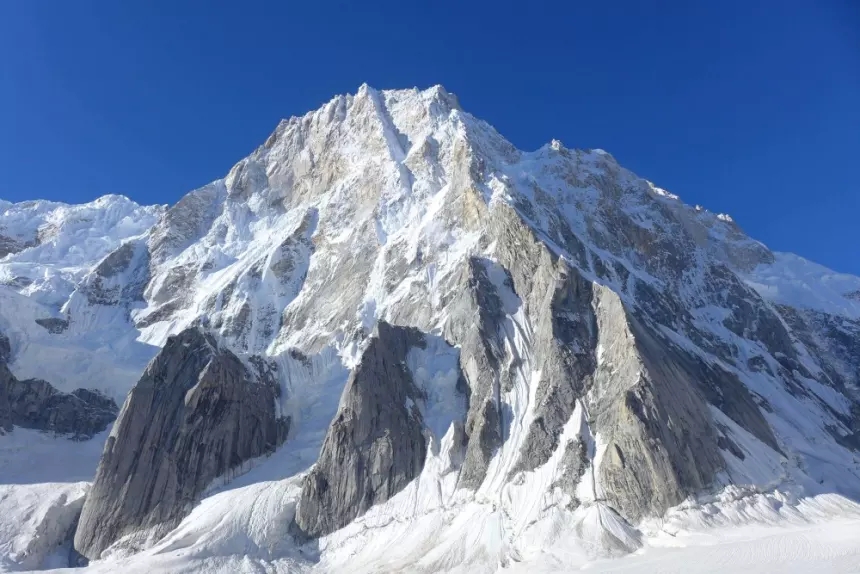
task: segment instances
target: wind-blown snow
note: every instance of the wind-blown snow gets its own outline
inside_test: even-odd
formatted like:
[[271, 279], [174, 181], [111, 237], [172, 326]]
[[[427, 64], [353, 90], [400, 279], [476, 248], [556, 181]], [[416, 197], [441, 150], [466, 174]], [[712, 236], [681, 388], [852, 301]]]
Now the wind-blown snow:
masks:
[[838, 273], [796, 255], [788, 253], [775, 253], [776, 260], [773, 264], [757, 266], [747, 277], [747, 282], [764, 297], [780, 303], [803, 309], [812, 309], [856, 319], [860, 318], [860, 297], [856, 297], [860, 290], [860, 278], [851, 275]]

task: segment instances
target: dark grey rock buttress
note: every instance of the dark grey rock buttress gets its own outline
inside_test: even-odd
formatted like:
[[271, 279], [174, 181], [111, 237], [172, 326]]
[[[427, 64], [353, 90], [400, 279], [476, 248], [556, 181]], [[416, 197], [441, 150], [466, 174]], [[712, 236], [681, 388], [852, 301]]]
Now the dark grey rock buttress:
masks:
[[421, 415], [416, 405], [421, 393], [415, 385], [406, 363], [406, 355], [411, 347], [424, 345], [423, 335], [415, 329], [395, 327], [381, 321], [346, 384], [338, 412], [327, 433], [318, 462], [304, 482], [300, 501], [295, 518], [294, 531], [301, 537], [312, 538], [327, 534], [345, 526], [376, 504], [384, 502], [401, 490], [422, 471], [426, 454], [426, 446]]
[[174, 527], [191, 509], [205, 489], [215, 480], [253, 458], [270, 453], [286, 439], [288, 420], [277, 416], [275, 405], [280, 390], [272, 380], [259, 380], [232, 352], [220, 348], [211, 336], [194, 327], [169, 338], [164, 348], [152, 361], [128, 397], [106, 445], [94, 482], [84, 506], [74, 542], [75, 550], [89, 559], [97, 559], [107, 547], [128, 534], [156, 540]]

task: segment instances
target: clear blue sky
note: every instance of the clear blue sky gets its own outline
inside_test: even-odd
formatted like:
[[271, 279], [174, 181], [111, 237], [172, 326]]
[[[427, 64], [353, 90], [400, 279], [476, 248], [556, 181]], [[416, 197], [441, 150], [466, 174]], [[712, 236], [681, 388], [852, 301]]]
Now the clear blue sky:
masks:
[[598, 147], [608, 150], [624, 165], [693, 203], [731, 214], [749, 233], [775, 249], [794, 251], [839, 270], [860, 274], [860, 0], [635, 0], [531, 2], [417, 1], [313, 2], [104, 0], [0, 0], [0, 197], [14, 201], [41, 197], [80, 203], [106, 193], [123, 193], [142, 203], [171, 203], [187, 191], [224, 175], [233, 164], [265, 140], [280, 118], [305, 113], [339, 93], [354, 92], [363, 81], [377, 88], [445, 85], [467, 110], [491, 123], [518, 147], [531, 150], [556, 137], [570, 147]]

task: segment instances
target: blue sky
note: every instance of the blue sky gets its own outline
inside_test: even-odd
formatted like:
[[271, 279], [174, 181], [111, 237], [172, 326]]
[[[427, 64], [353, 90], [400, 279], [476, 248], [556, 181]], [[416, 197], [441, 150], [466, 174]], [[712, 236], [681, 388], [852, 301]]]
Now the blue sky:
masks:
[[600, 147], [612, 153], [626, 167], [681, 196], [687, 202], [732, 215], [748, 233], [775, 249], [793, 251], [841, 271], [860, 273], [860, 4], [857, 0], [727, 0], [716, 2], [629, 0], [550, 2], [415, 1], [315, 2], [104, 0], [7, 0], [0, 5], [0, 197], [11, 200], [46, 198], [80, 203], [106, 193], [123, 193], [142, 203], [171, 203], [188, 191], [225, 174], [233, 164], [261, 144], [282, 117], [305, 113], [339, 93], [354, 92], [363, 81], [377, 88], [445, 85], [468, 111], [488, 121], [520, 148], [533, 149], [556, 137], [570, 147]]

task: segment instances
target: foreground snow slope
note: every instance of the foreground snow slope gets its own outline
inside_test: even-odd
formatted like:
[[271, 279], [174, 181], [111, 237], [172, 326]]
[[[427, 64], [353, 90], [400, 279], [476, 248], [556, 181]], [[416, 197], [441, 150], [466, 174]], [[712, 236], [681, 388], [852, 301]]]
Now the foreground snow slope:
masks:
[[15, 429], [14, 433], [0, 437], [0, 571], [13, 571], [35, 569], [45, 566], [64, 566], [68, 564], [69, 534], [81, 510], [92, 475], [92, 470], [98, 463], [106, 433], [89, 441], [74, 442], [26, 429]]
[[[857, 508], [847, 508], [835, 497], [820, 497], [806, 500], [801, 510], [796, 512], [761, 499], [744, 503], [742, 508], [733, 507], [727, 521], [718, 527], [682, 514], [667, 522], [665, 529], [643, 539], [642, 548], [624, 557], [594, 559], [573, 535], [548, 546], [543, 538], [532, 539], [532, 547], [516, 560], [500, 562], [451, 563], [449, 572], [567, 572], [571, 571], [643, 573], [649, 572], [708, 573], [739, 572], [810, 572], [855, 573], [860, 565], [860, 516]], [[299, 482], [289, 480], [269, 481], [258, 475], [252, 484], [214, 495], [202, 501], [185, 524], [157, 545], [133, 557], [94, 563], [85, 571], [94, 573], [123, 572], [220, 573], [293, 572], [415, 572], [417, 565], [410, 553], [435, 535], [440, 524], [430, 524], [414, 529], [402, 529], [396, 542], [375, 543], [363, 552], [341, 551], [329, 553], [337, 556], [336, 563], [316, 562], [293, 546], [284, 526], [289, 522], [292, 506], [282, 501], [298, 495]], [[461, 556], [469, 554], [477, 542], [473, 524], [448, 543], [451, 551]], [[81, 570], [64, 569], [52, 572], [77, 572]], [[442, 529], [451, 525], [441, 521]]]
[[[249, 368], [276, 380], [275, 416], [289, 418], [289, 437], [270, 458], [237, 461], [208, 487], [197, 483], [189, 501], [162, 511], [176, 524], [154, 524], [150, 515], [138, 516], [93, 538], [76, 534], [75, 549], [89, 559], [91, 571], [480, 571], [579, 568], [613, 571], [685, 568], [692, 555], [702, 570], [795, 568], [820, 561], [833, 571], [851, 571], [858, 546], [844, 537], [819, 545], [838, 528], [856, 533], [860, 487], [860, 394], [860, 278], [835, 273], [791, 254], [776, 254], [743, 233], [730, 217], [694, 207], [626, 170], [602, 150], [569, 150], [556, 140], [533, 152], [519, 151], [488, 125], [468, 114], [445, 89], [378, 91], [363, 85], [355, 95], [338, 96], [315, 112], [282, 121], [268, 140], [221, 179], [192, 192], [170, 207], [143, 207], [114, 195], [83, 206], [0, 202], [0, 330], [10, 341], [9, 367], [18, 378], [42, 377], [61, 389], [96, 388], [121, 401], [170, 337], [192, 328], [207, 332]], [[90, 530], [111, 502], [108, 485], [153, 478], [134, 464], [143, 445], [126, 444], [94, 485], [102, 508], [83, 502]], [[24, 472], [8, 474], [9, 500], [27, 501], [33, 487]], [[14, 549], [30, 543], [3, 535], [8, 567], [33, 567]], [[117, 425], [153, 422], [130, 400]], [[46, 441], [60, 452], [69, 444], [60, 436]], [[183, 421], [190, 409], [163, 414]], [[170, 466], [168, 449], [152, 456]], [[0, 441], [18, 440], [18, 427]]]

